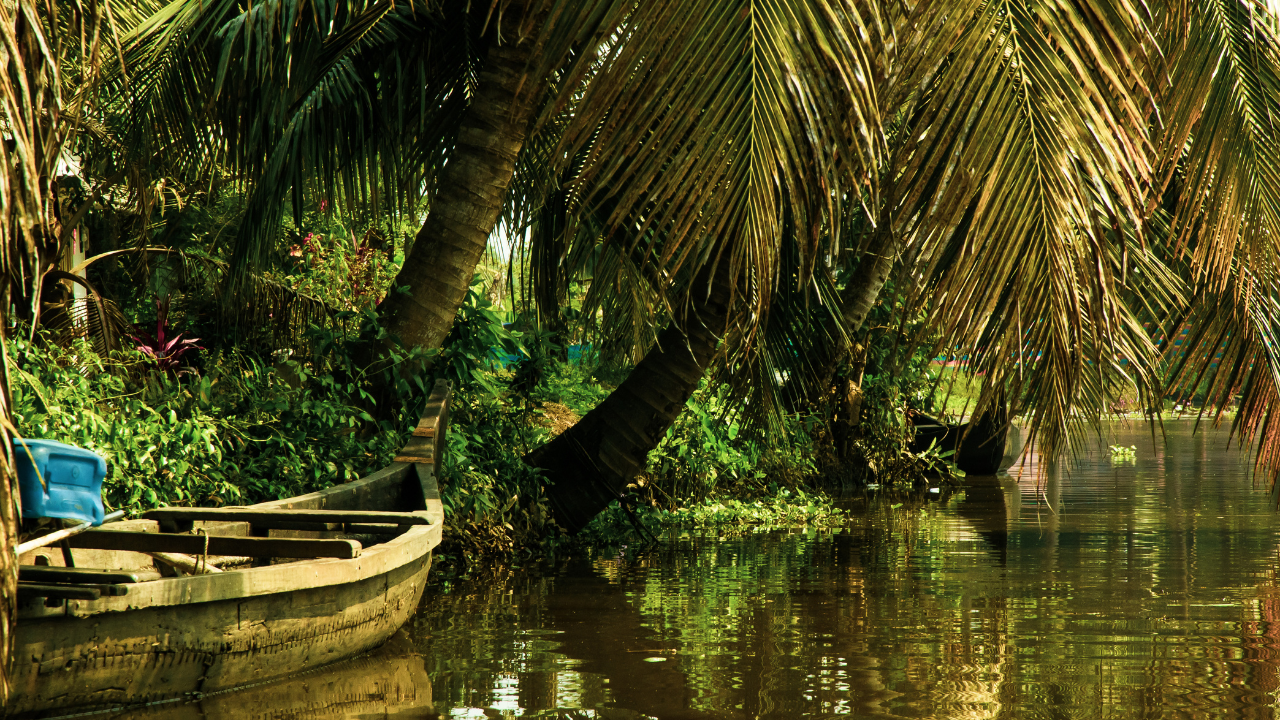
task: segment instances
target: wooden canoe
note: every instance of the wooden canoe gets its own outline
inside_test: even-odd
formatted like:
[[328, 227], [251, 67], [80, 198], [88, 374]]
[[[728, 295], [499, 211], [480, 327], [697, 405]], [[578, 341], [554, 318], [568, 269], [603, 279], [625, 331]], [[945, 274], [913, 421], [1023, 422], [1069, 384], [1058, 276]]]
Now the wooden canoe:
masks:
[[199, 695], [285, 677], [360, 655], [382, 644], [405, 623], [419, 603], [444, 520], [434, 470], [444, 451], [449, 385], [438, 383], [413, 437], [393, 464], [362, 479], [302, 496], [240, 508], [165, 508], [76, 535], [60, 547], [42, 548], [20, 556], [19, 609], [11, 674], [13, 692], [5, 709], [6, 717], [118, 706]]

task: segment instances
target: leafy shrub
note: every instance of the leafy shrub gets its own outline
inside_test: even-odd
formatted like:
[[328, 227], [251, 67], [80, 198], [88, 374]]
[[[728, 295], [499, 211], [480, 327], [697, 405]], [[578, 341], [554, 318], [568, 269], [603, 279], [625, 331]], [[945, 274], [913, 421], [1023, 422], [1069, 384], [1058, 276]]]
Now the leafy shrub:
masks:
[[634, 540], [637, 536], [637, 524], [645, 535], [656, 536], [668, 531], [692, 528], [711, 528], [726, 534], [757, 532], [788, 528], [822, 528], [843, 526], [851, 519], [848, 512], [836, 506], [826, 494], [775, 486], [768, 493], [753, 499], [729, 498], [710, 498], [671, 511], [642, 505], [629, 512], [617, 502], [613, 503], [584, 529], [577, 540], [584, 545], [608, 545]]
[[745, 427], [728, 408], [732, 396], [728, 386], [704, 378], [680, 415], [650, 455], [647, 475], [658, 496], [656, 500], [669, 506], [698, 501], [717, 495], [750, 497], [762, 493], [771, 481], [792, 485], [802, 482], [815, 471], [810, 454], [804, 450], [811, 441], [799, 417], [786, 418], [787, 427], [781, 437], [766, 438], [762, 429]]
[[889, 281], [881, 291], [880, 302], [873, 308], [858, 339], [857, 348], [836, 371], [836, 388], [853, 388], [860, 395], [856, 411], [850, 408], [842, 391], [833, 393], [815, 413], [818, 465], [830, 484], [856, 486], [871, 481], [888, 484], [896, 482], [918, 483], [929, 477], [952, 478], [961, 474], [948, 459], [949, 454], [932, 447], [917, 453], [910, 449], [915, 430], [908, 420], [910, 413], [936, 413], [946, 398], [937, 394], [937, 377], [931, 370], [931, 341], [923, 312], [907, 317], [906, 294]]
[[394, 245], [384, 238], [379, 230], [372, 228], [359, 235], [337, 222], [322, 216], [311, 219], [320, 231], [308, 232], [289, 248], [288, 256], [292, 263], [283, 276], [284, 284], [299, 292], [324, 300], [329, 306], [358, 311], [370, 309], [381, 301], [385, 288], [390, 286], [398, 269]]
[[531, 548], [544, 536], [551, 518], [538, 473], [522, 461], [522, 454], [546, 439], [545, 431], [529, 421], [529, 415], [496, 397], [465, 391], [456, 395], [451, 407], [452, 417], [442, 478], [441, 494], [450, 528], [442, 552], [461, 559], [468, 565], [483, 557], [508, 555], [520, 548]]
[[388, 428], [365, 437], [357, 430], [369, 416], [351, 402], [358, 389], [292, 360], [269, 365], [251, 356], [226, 351], [207, 358], [205, 375], [178, 377], [157, 370], [137, 351], [125, 351], [106, 359], [82, 343], [67, 349], [10, 340], [11, 386], [15, 422], [22, 435], [58, 440], [96, 451], [109, 462], [103, 497], [110, 507], [136, 510], [163, 505], [207, 505], [244, 504], [308, 492], [356, 477], [389, 463], [405, 434]]
[[441, 351], [432, 368], [433, 377], [449, 379], [454, 387], [446, 455], [441, 472], [441, 495], [450, 529], [440, 550], [444, 557], [461, 560], [466, 567], [482, 557], [506, 556], [520, 548], [532, 548], [544, 536], [550, 516], [536, 471], [525, 464], [521, 456], [548, 438], [544, 429], [534, 421], [534, 413], [523, 403], [508, 403], [512, 374], [501, 367], [499, 356], [529, 357], [522, 334], [506, 330], [500, 311], [491, 304], [480, 276], [475, 278]]
[[182, 332], [175, 332], [168, 324], [169, 298], [156, 301], [157, 317], [154, 334], [138, 327], [133, 339], [137, 344], [136, 349], [156, 363], [157, 367], [163, 371], [181, 374], [189, 371], [183, 367], [189, 360], [188, 355], [194, 355], [195, 351], [205, 349], [196, 344], [200, 338], [184, 338]]
[[533, 396], [537, 401], [562, 403], [580, 417], [584, 416], [606, 398], [612, 390], [614, 386], [600, 381], [598, 360], [594, 357], [587, 357], [577, 361], [557, 362], [552, 364], [544, 375], [541, 383], [533, 392]]

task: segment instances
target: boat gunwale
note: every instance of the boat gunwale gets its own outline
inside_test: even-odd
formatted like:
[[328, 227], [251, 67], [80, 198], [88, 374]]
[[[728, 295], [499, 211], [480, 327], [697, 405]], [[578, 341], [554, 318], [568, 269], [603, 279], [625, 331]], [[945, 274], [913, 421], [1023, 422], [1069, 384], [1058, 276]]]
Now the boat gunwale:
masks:
[[[148, 608], [258, 597], [322, 587], [351, 584], [391, 572], [426, 556], [441, 542], [443, 524], [443, 507], [438, 497], [427, 497], [422, 512], [433, 521], [428, 525], [409, 526], [408, 530], [386, 541], [364, 548], [356, 559], [320, 558], [249, 568], [231, 569], [217, 573], [154, 579], [130, 585], [127, 595], [101, 598], [95, 601], [73, 601], [68, 603], [68, 614], [83, 617], [112, 612], [126, 612]], [[307, 494], [248, 506], [255, 509], [266, 509], [302, 503], [323, 503], [327, 497], [354, 494], [364, 487], [380, 483], [408, 482], [415, 468], [410, 463], [395, 462], [358, 480]], [[418, 473], [435, 476], [430, 466], [421, 466]]]

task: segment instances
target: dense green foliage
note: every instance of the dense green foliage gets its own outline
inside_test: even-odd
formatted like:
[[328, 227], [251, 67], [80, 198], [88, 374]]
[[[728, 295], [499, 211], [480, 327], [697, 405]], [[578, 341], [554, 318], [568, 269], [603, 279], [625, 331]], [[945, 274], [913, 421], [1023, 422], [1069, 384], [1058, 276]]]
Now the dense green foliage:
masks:
[[519, 544], [528, 544], [542, 535], [550, 515], [542, 501], [539, 481], [534, 471], [521, 461], [522, 454], [546, 437], [544, 430], [533, 422], [526, 405], [505, 402], [505, 381], [497, 355], [527, 356], [519, 334], [505, 329], [502, 315], [485, 294], [483, 285], [477, 281], [471, 288], [445, 346], [432, 369], [455, 384], [447, 452], [442, 471], [442, 500], [454, 531], [447, 538], [441, 553], [471, 559], [486, 554], [508, 554]]
[[[101, 356], [83, 341], [65, 349], [48, 342], [12, 341], [15, 420], [25, 436], [57, 439], [98, 452], [110, 463], [104, 494], [110, 506], [136, 510], [162, 505], [241, 505], [309, 491], [359, 477], [391, 460], [413, 422], [409, 413], [369, 434], [366, 389], [372, 370], [355, 364], [360, 343], [379, 336], [370, 315], [345, 310], [330, 329], [312, 327], [304, 354], [262, 357], [228, 343], [203, 342], [178, 372], [166, 372], [150, 358], [132, 349]], [[442, 555], [467, 562], [557, 542], [539, 477], [521, 458], [557, 431], [550, 416], [558, 406], [571, 422], [603, 400], [625, 369], [611, 368], [589, 353], [570, 362], [549, 357], [545, 335], [508, 330], [509, 314], [493, 304], [478, 276], [444, 349], [434, 356], [429, 375], [397, 378], [406, 393], [443, 377], [453, 382], [452, 426], [442, 472], [442, 496], [451, 528]], [[822, 423], [813, 416], [787, 415], [785, 438], [769, 438], [762, 427], [731, 411], [733, 393], [725, 385], [706, 378], [650, 457], [648, 471], [636, 482], [629, 502], [647, 533], [689, 524], [745, 525], [828, 524], [841, 516], [804, 488], [815, 479]], [[324, 253], [285, 280], [322, 290], [348, 269]], [[624, 537], [636, 529], [620, 506], [588, 532], [588, 542]], [[867, 415], [870, 437], [887, 438], [901, 432], [900, 414]], [[886, 407], [909, 392], [885, 379], [871, 384]], [[903, 377], [917, 393], [924, 374], [914, 363]], [[362, 331], [344, 335], [341, 329], [363, 325]]]
[[[932, 336], [922, 314], [910, 312], [905, 295], [890, 281], [881, 293], [881, 301], [870, 310], [866, 326], [855, 340], [854, 349], [837, 364], [831, 390], [810, 407], [808, 423], [817, 439], [813, 449], [819, 472], [834, 484], [847, 488], [867, 483], [918, 482], [926, 476], [950, 478], [958, 474], [947, 455], [934, 448], [915, 453], [909, 449], [914, 433], [911, 417], [922, 413], [957, 423], [966, 409], [971, 413], [973, 406], [955, 406], [952, 395], [956, 372], [946, 371], [949, 381], [944, 384], [943, 371], [933, 365], [936, 337]], [[968, 389], [968, 375], [961, 379], [961, 388]]]
[[[561, 543], [556, 533], [548, 533], [550, 516], [538, 476], [520, 459], [526, 453], [550, 438], [556, 430], [552, 413], [558, 408], [575, 419], [588, 412], [612, 390], [611, 380], [621, 374], [590, 352], [570, 362], [545, 358], [545, 336], [504, 328], [505, 314], [494, 308], [477, 279], [433, 371], [455, 383], [455, 397], [442, 496], [456, 533], [447, 538], [442, 552], [468, 559]], [[755, 513], [756, 522], [771, 514], [774, 522], [801, 524], [831, 517], [829, 512], [808, 513], [815, 501], [799, 488], [813, 479], [814, 467], [805, 450], [811, 444], [798, 417], [787, 424], [793, 434], [791, 444], [769, 443], [760, 431], [726, 415], [727, 386], [705, 381], [675, 425], [651, 454], [647, 473], [637, 481], [630, 503], [646, 516], [645, 527], [680, 525], [694, 518], [687, 509], [696, 507], [699, 519], [729, 513], [742, 520]], [[604, 518], [600, 527], [587, 534], [587, 543], [630, 535], [635, 528], [624, 519], [626, 512], [620, 509]], [[536, 384], [525, 386], [529, 365], [539, 364]], [[520, 358], [513, 366], [503, 367], [499, 356]], [[759, 497], [767, 497], [767, 505], [754, 504]]]
[[[379, 336], [369, 311], [340, 313], [328, 329], [312, 326], [306, 352], [262, 357], [228, 342], [203, 341], [178, 371], [164, 371], [154, 360], [131, 348], [104, 357], [82, 340], [65, 349], [48, 342], [11, 341], [15, 418], [23, 435], [56, 439], [98, 451], [110, 464], [104, 492], [108, 505], [134, 510], [158, 506], [244, 504], [307, 492], [357, 477], [390, 462], [414, 421], [411, 410], [367, 433], [370, 369], [358, 366], [359, 346]], [[538, 475], [521, 457], [557, 432], [556, 421], [573, 422], [606, 397], [626, 368], [607, 367], [593, 352], [569, 362], [551, 357], [545, 335], [508, 329], [511, 314], [494, 305], [478, 276], [447, 342], [423, 377], [408, 370], [415, 365], [392, 353], [396, 380], [406, 392], [418, 392], [439, 377], [453, 382], [452, 424], [442, 474], [442, 497], [451, 528], [441, 554], [465, 562], [559, 543]], [[647, 533], [690, 524], [745, 526], [820, 525], [839, 521], [840, 514], [804, 488], [815, 481], [823, 424], [816, 416], [787, 416], [784, 437], [769, 438], [762, 427], [731, 411], [733, 396], [728, 386], [707, 378], [650, 457], [648, 469], [632, 488], [631, 509], [608, 512], [586, 537], [587, 543], [622, 538], [637, 530], [626, 515], [633, 510]], [[350, 276], [343, 252], [332, 247], [281, 280], [321, 291]], [[879, 402], [890, 409], [927, 377], [912, 359], [909, 388], [875, 376], [868, 390], [885, 395]], [[900, 413], [868, 414], [868, 434], [883, 443], [902, 431]], [[888, 354], [889, 339], [871, 345]]]
[[[56, 439], [93, 450], [109, 461], [103, 496], [110, 507], [137, 510], [164, 505], [223, 505], [252, 503], [311, 491], [354, 478], [389, 463], [412, 425], [411, 413], [367, 433], [370, 369], [356, 366], [361, 334], [311, 328], [308, 353], [270, 358], [204, 341], [177, 371], [163, 371], [154, 360], [131, 348], [104, 357], [82, 340], [65, 349], [47, 341], [10, 340], [15, 418], [23, 436]], [[442, 552], [465, 562], [558, 543], [541, 489], [541, 479], [520, 458], [557, 431], [548, 415], [558, 406], [573, 419], [588, 412], [613, 388], [609, 381], [625, 371], [605, 366], [592, 353], [573, 361], [545, 360], [533, 387], [521, 387], [522, 371], [537, 355], [524, 341], [535, 334], [512, 331], [503, 325], [509, 314], [494, 306], [477, 278], [450, 337], [425, 377], [408, 372], [396, 379], [408, 393], [442, 377], [454, 383], [451, 427], [442, 475], [442, 496], [451, 529]], [[650, 529], [694, 523], [823, 524], [839, 516], [801, 488], [815, 473], [805, 421], [789, 419], [790, 443], [770, 443], [757, 428], [727, 414], [728, 387], [706, 381], [651, 457], [648, 472], [638, 481], [634, 500]], [[634, 528], [607, 517], [591, 538], [620, 537]], [[363, 337], [377, 337], [369, 317], [347, 311], [335, 327], [365, 324]], [[498, 359], [501, 355], [520, 359], [508, 368]]]
[[813, 442], [799, 416], [786, 416], [781, 433], [771, 436], [765, 427], [752, 423], [731, 409], [734, 396], [729, 386], [704, 378], [674, 426], [670, 428], [650, 456], [647, 478], [641, 481], [651, 488], [650, 496], [655, 502], [669, 508], [676, 508], [689, 501], [702, 501], [720, 496], [751, 497], [765, 492], [770, 482], [805, 483], [816, 471], [813, 459]]
[[390, 427], [366, 437], [357, 432], [366, 414], [354, 402], [354, 384], [288, 358], [273, 365], [247, 354], [221, 350], [204, 359], [205, 371], [177, 375], [160, 371], [143, 354], [130, 350], [104, 358], [82, 343], [67, 349], [13, 340], [9, 349], [14, 371], [11, 388], [16, 425], [24, 436], [51, 438], [94, 450], [107, 460], [109, 469], [104, 488], [105, 501], [112, 507], [135, 509], [167, 504], [243, 504], [303, 493], [355, 478], [390, 461], [404, 434]]

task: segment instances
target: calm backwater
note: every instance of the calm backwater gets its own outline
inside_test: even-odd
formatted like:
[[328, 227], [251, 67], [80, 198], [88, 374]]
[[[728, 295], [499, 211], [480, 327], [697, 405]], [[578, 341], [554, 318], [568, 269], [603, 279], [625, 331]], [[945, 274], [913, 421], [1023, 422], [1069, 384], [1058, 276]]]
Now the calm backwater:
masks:
[[[150, 717], [415, 717], [786, 718], [819, 717], [986, 718], [1272, 718], [1280, 684], [1280, 523], [1268, 493], [1252, 488], [1249, 459], [1218, 430], [1192, 435], [1190, 422], [1173, 422], [1156, 446], [1144, 424], [1117, 425], [1054, 486], [1037, 488], [1034, 480], [972, 478], [965, 489], [913, 498], [867, 497], [851, 501], [856, 520], [840, 530], [779, 532], [741, 536], [691, 535], [561, 566], [548, 575], [518, 571], [435, 589], [403, 633], [376, 655], [290, 681], [132, 714]], [[1133, 459], [1113, 460], [1107, 444], [1137, 445]]]

